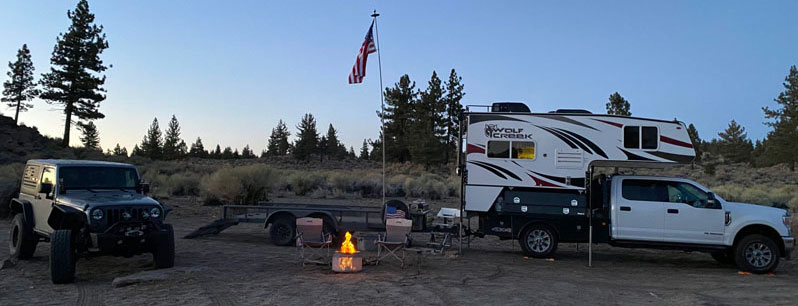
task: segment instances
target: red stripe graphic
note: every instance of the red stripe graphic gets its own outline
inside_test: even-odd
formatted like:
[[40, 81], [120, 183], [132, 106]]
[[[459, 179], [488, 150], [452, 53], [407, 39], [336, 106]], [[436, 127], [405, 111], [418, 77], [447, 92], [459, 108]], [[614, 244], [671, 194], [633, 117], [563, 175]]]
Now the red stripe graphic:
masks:
[[689, 148], [693, 148], [693, 145], [690, 143], [684, 142], [674, 139], [665, 136], [661, 136], [660, 139], [662, 142], [670, 144], [684, 147]]
[[622, 124], [614, 122], [597, 119], [593, 119], [597, 121], [598, 121], [615, 126], [619, 128], [622, 128], [623, 126]]
[[534, 180], [537, 186], [554, 187], [558, 187], [557, 185], [547, 182], [541, 179], [539, 179], [529, 174], [527, 174], [528, 176]]
[[472, 144], [467, 144], [466, 152], [467, 154], [474, 153], [479, 153], [484, 154], [485, 152], [486, 151], [482, 148]]

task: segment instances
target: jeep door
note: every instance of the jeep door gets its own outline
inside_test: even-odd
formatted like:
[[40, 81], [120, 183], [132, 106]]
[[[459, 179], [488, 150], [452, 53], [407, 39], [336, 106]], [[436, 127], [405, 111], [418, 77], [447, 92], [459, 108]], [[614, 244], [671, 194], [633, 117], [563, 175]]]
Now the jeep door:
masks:
[[623, 178], [620, 184], [613, 184], [621, 188], [615, 191], [612, 210], [613, 216], [613, 239], [628, 240], [651, 241], [659, 242], [663, 240], [664, 204], [667, 199], [667, 191], [666, 186], [662, 181], [641, 179]]
[[722, 244], [725, 230], [725, 213], [719, 201], [709, 201], [709, 195], [702, 189], [688, 182], [678, 181], [670, 181], [667, 185], [669, 200], [665, 205], [666, 212], [664, 222], [664, 242], [674, 242], [704, 244]]
[[[46, 167], [42, 169], [41, 178], [35, 195], [32, 203], [35, 219], [35, 229], [44, 233], [51, 233], [53, 229], [48, 223], [48, 219], [52, 210], [55, 195], [57, 190], [56, 183], [56, 172], [54, 167]], [[47, 193], [42, 193], [41, 187], [42, 183], [51, 183], [53, 188]]]

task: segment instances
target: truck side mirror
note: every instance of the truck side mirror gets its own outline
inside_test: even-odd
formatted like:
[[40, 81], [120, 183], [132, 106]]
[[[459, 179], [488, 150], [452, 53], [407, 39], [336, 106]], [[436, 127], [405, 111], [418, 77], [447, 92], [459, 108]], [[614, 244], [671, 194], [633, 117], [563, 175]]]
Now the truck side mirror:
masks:
[[707, 203], [707, 208], [717, 208], [717, 201], [715, 196], [713, 192], [708, 192], [707, 195], [708, 196]]

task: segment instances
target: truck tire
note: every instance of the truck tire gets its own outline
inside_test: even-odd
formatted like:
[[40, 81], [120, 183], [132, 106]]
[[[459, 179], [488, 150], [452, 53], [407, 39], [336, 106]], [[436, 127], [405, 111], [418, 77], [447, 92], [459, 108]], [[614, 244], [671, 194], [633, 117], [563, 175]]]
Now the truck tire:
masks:
[[771, 238], [761, 235], [753, 234], [744, 237], [735, 245], [734, 258], [737, 265], [741, 270], [759, 274], [770, 272], [775, 269], [778, 265], [780, 255], [779, 250], [775, 242]]
[[154, 249], [152, 253], [154, 265], [157, 269], [170, 268], [174, 266], [175, 249], [174, 244], [174, 232], [171, 224], [164, 224], [163, 226], [164, 230], [160, 232], [156, 241]]
[[295, 219], [289, 216], [281, 216], [272, 222], [270, 229], [270, 236], [272, 241], [274, 245], [281, 246], [286, 246], [294, 244], [294, 239], [296, 235], [296, 223]]
[[51, 280], [54, 284], [64, 284], [74, 282], [75, 268], [77, 257], [74, 246], [72, 242], [72, 230], [56, 230], [51, 236], [51, 252], [49, 261]]
[[11, 257], [22, 260], [29, 259], [33, 256], [38, 242], [38, 239], [33, 232], [32, 228], [27, 223], [24, 218], [23, 214], [19, 213], [13, 217], [11, 224], [11, 228], [9, 232], [9, 248]]
[[519, 243], [524, 253], [531, 257], [538, 258], [549, 258], [556, 252], [558, 241], [558, 239], [555, 231], [548, 226], [541, 224], [534, 224], [526, 229], [519, 238]]
[[711, 254], [712, 258], [716, 260], [718, 262], [725, 265], [730, 265], [735, 264], [734, 253], [731, 251], [718, 251], [716, 252], [712, 252]]

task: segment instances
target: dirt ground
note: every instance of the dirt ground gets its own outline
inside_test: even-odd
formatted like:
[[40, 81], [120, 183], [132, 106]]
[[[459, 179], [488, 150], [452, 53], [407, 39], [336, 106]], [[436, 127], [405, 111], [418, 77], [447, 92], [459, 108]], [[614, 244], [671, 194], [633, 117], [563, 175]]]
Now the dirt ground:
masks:
[[[730, 305], [745, 304], [793, 305], [798, 304], [798, 274], [793, 261], [782, 261], [774, 275], [742, 275], [735, 267], [718, 264], [708, 254], [671, 251], [623, 249], [600, 245], [594, 249], [594, 268], [587, 267], [587, 245], [562, 244], [553, 260], [525, 258], [515, 241], [501, 241], [491, 238], [477, 239], [459, 256], [455, 256], [456, 249], [447, 256], [423, 256], [408, 253], [409, 265], [403, 269], [393, 263], [366, 266], [360, 274], [335, 274], [326, 266], [302, 266], [295, 262], [295, 248], [273, 246], [266, 231], [254, 224], [234, 226], [219, 235], [188, 240], [176, 239], [176, 267], [164, 272], [168, 277], [121, 287], [111, 286], [114, 278], [153, 270], [150, 254], [127, 258], [102, 257], [78, 261], [75, 284], [54, 285], [49, 281], [48, 268], [49, 244], [39, 244], [34, 258], [0, 270], [0, 305], [329, 305], [457, 305], [564, 305], [609, 305], [674, 304]], [[184, 200], [175, 202], [175, 210], [167, 220], [173, 224], [178, 238], [218, 217], [218, 208], [197, 206]], [[8, 221], [4, 219], [0, 227], [0, 260], [8, 258]], [[376, 256], [367, 252], [366, 257]]]

